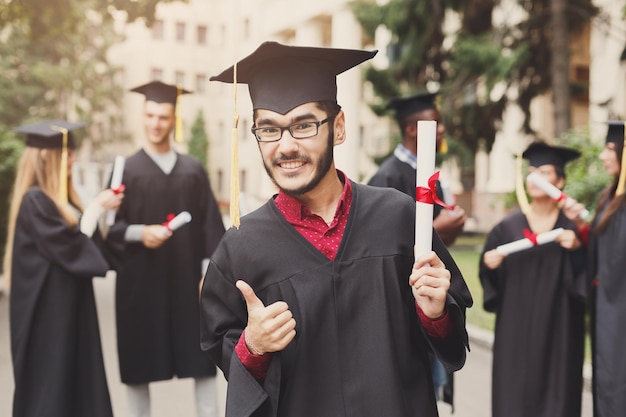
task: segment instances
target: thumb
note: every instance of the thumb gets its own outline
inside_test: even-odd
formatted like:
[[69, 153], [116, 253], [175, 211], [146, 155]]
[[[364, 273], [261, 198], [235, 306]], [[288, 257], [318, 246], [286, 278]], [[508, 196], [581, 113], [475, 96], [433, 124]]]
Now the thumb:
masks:
[[239, 290], [244, 298], [245, 299], [248, 311], [250, 311], [254, 309], [263, 308], [265, 307], [263, 303], [256, 295], [254, 291], [251, 286], [241, 279], [236, 282], [236, 286]]

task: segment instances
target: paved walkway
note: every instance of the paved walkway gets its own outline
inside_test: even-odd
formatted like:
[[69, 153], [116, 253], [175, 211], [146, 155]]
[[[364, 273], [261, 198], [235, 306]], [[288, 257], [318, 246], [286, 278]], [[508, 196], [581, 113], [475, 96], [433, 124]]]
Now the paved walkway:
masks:
[[[465, 367], [455, 374], [455, 411], [452, 415], [449, 405], [440, 403], [440, 417], [490, 417], [491, 351], [492, 333], [470, 326], [471, 350]], [[97, 279], [94, 286], [96, 293], [105, 364], [115, 417], [126, 417], [126, 402], [124, 386], [120, 383], [118, 371], [114, 322], [114, 278], [110, 277], [105, 279]], [[153, 417], [195, 417], [192, 379], [159, 382], [151, 385]], [[10, 353], [8, 315], [8, 296], [0, 296], [0, 417], [9, 417], [11, 413], [13, 383]], [[587, 388], [583, 394], [583, 417], [592, 417], [591, 396]], [[220, 377], [220, 400], [222, 411], [225, 388], [225, 381]]]

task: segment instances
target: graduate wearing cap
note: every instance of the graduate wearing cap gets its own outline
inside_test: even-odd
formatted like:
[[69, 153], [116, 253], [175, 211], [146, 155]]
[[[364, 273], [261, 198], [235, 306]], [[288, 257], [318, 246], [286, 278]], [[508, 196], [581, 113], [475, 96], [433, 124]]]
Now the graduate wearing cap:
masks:
[[[369, 185], [384, 187], [391, 187], [415, 198], [416, 188], [417, 148], [417, 122], [421, 120], [437, 121], [436, 141], [438, 151], [445, 145], [445, 127], [441, 121], [441, 117], [435, 102], [438, 93], [421, 93], [411, 96], [394, 98], [387, 104], [387, 109], [393, 111], [402, 136], [402, 141], [395, 148], [393, 154], [383, 161], [378, 170], [369, 181]], [[466, 218], [463, 208], [457, 208], [454, 212], [435, 204], [434, 211], [434, 227], [446, 245], [452, 245], [463, 229]], [[440, 182], [437, 181], [437, 192], [442, 202], [444, 198]]]
[[[582, 372], [584, 354], [585, 314], [586, 252], [576, 224], [568, 218], [556, 202], [541, 189], [527, 181], [526, 188], [531, 201], [525, 215], [521, 210], [510, 214], [494, 227], [488, 235], [480, 261], [479, 274], [483, 289], [483, 308], [497, 315], [494, 337], [492, 383], [492, 417], [564, 417], [581, 416]], [[529, 171], [537, 173], [560, 190], [565, 184], [565, 164], [581, 155], [577, 150], [534, 142], [521, 155], [529, 161]], [[504, 256], [496, 247], [524, 238], [534, 240], [537, 235], [558, 228], [564, 229], [553, 242]]]
[[591, 227], [589, 250], [590, 254], [590, 276], [593, 280], [592, 292], [596, 298], [591, 300], [592, 308], [593, 385], [594, 407], [594, 415], [600, 417], [622, 416], [626, 407], [626, 387], [624, 383], [626, 376], [626, 364], [623, 359], [624, 336], [626, 332], [626, 289], [623, 284], [626, 267], [626, 198], [624, 191], [626, 176], [626, 154], [624, 150], [624, 121], [609, 121], [605, 145], [599, 156], [606, 171], [613, 179], [610, 185], [601, 193]]
[[[198, 417], [213, 416], [217, 414], [215, 381], [216, 369], [208, 354], [200, 349], [199, 329], [198, 289], [206, 263], [224, 232], [224, 225], [204, 167], [195, 158], [175, 152], [171, 146], [172, 131], [182, 133], [177, 118], [177, 103], [181, 95], [190, 92], [178, 87], [155, 81], [130, 90], [144, 95], [143, 119], [145, 131], [144, 147], [126, 160], [122, 180], [126, 190], [126, 197], [117, 214], [108, 236], [108, 243], [118, 256], [116, 288], [116, 313], [118, 352], [121, 380], [127, 385], [129, 416], [150, 416], [150, 382], [178, 378], [195, 378]], [[191, 222], [173, 232], [164, 226], [170, 218], [186, 210], [191, 216]]]
[[98, 220], [106, 210], [118, 208], [124, 194], [108, 190], [103, 191], [84, 210], [72, 185], [71, 166], [74, 160], [74, 131], [84, 126], [84, 123], [71, 123], [59, 120], [48, 120], [14, 129], [25, 136], [26, 147], [19, 163], [11, 203], [4, 268], [5, 278], [10, 280], [10, 332], [15, 388], [13, 400], [13, 417], [36, 417], [44, 415], [52, 417], [84, 416], [111, 417], [112, 412], [103, 361], [97, 314], [91, 278], [105, 275], [109, 266], [97, 244], [101, 239], [97, 227]]
[[430, 371], [428, 352], [435, 351], [452, 370], [464, 365], [466, 351], [465, 310], [472, 300], [461, 274], [441, 240], [434, 234], [434, 252], [413, 259], [415, 200], [395, 190], [356, 184], [334, 167], [333, 148], [346, 140], [345, 115], [337, 102], [336, 82], [339, 74], [375, 56], [375, 51], [288, 46], [268, 41], [244, 59], [211, 80], [233, 83], [236, 68], [236, 81], [248, 84], [254, 111], [252, 132], [256, 137], [264, 167], [279, 190], [264, 206], [242, 217], [240, 227], [229, 228], [210, 261], [201, 295], [203, 347], [208, 350], [228, 380], [226, 416], [247, 416], [437, 416], [437, 408]]

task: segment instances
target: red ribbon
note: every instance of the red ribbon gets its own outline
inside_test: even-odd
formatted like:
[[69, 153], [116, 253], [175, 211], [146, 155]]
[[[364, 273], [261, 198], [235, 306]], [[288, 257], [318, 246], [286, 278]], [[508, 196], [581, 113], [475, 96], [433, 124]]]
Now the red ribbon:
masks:
[[537, 246], [538, 242], [537, 241], [537, 234], [532, 232], [528, 229], [524, 229], [523, 231], [524, 237], [530, 241], [534, 245], [532, 246]]
[[566, 194], [561, 192], [560, 196], [556, 199], [554, 199], [555, 202], [559, 202], [567, 199], [569, 197]]
[[436, 183], [439, 177], [439, 171], [437, 171], [429, 178], [428, 183], [428, 187], [416, 186], [416, 202], [419, 202], [427, 204], [432, 204], [436, 203], [441, 206], [449, 210], [454, 210], [456, 206], [454, 205], [449, 205], [444, 202], [437, 196], [436, 191]]
[[111, 189], [115, 195], [120, 194], [118, 193], [123, 193], [125, 190], [125, 186], [126, 185], [122, 184], [121, 185], [115, 188], [111, 188]]
[[162, 223], [162, 226], [166, 227], [170, 231], [169, 224], [175, 217], [176, 216], [172, 213], [171, 213], [166, 216], [166, 222]]

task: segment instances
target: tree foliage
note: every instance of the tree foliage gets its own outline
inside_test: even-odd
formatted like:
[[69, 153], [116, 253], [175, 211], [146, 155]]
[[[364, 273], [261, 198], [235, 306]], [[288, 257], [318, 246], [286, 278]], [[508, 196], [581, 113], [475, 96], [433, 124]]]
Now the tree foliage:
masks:
[[199, 110], [195, 120], [191, 128], [191, 138], [188, 145], [188, 154], [199, 160], [206, 169], [207, 167], [209, 143], [208, 136], [205, 129], [205, 125], [202, 110]]
[[[505, 22], [495, 27], [492, 23], [497, 0], [478, 0], [469, 2], [425, 0], [390, 0], [382, 7], [365, 0], [354, 3], [355, 15], [368, 36], [372, 37], [381, 25], [393, 33], [388, 50], [390, 67], [382, 70], [370, 69], [365, 76], [372, 84], [375, 92], [385, 102], [392, 97], [424, 90], [429, 83], [439, 84], [442, 94], [442, 115], [450, 138], [458, 140], [475, 154], [481, 143], [485, 143], [487, 151], [491, 150], [508, 98], [505, 92], [512, 88], [517, 90], [516, 100], [526, 116], [523, 126], [525, 133], [533, 133], [530, 124], [530, 104], [532, 99], [551, 90], [552, 84], [550, 69], [551, 49], [550, 0], [518, 0], [519, 14], [525, 18], [515, 22]], [[577, 33], [598, 11], [590, 0], [569, 0], [567, 4], [566, 12], [568, 33]], [[446, 38], [443, 30], [447, 12], [455, 12], [460, 18], [460, 28]], [[380, 115], [382, 106], [374, 109]]]

